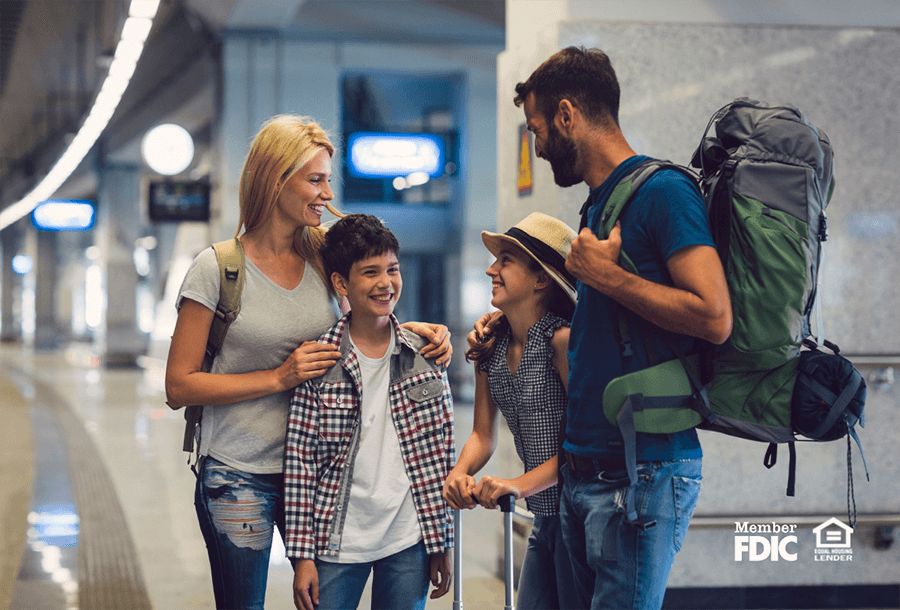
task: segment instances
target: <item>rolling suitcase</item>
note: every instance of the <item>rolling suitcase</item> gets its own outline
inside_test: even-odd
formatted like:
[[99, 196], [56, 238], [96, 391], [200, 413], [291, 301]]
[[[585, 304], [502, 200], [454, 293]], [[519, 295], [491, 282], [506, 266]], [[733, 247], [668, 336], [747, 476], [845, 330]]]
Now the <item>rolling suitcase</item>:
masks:
[[[515, 509], [515, 497], [510, 494], [498, 498], [498, 504], [503, 515], [504, 529], [504, 564], [505, 598], [504, 610], [515, 610], [514, 595], [513, 530], [513, 513]], [[453, 610], [463, 610], [462, 587], [462, 541], [461, 510], [454, 510], [454, 529], [453, 582], [454, 597]]]

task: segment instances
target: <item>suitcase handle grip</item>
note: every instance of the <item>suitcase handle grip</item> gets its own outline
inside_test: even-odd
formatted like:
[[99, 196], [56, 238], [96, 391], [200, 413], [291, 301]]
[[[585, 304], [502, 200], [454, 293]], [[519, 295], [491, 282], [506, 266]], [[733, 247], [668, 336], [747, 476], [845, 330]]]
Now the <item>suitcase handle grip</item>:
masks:
[[515, 496], [512, 494], [507, 494], [498, 498], [498, 504], [502, 512], [506, 513], [514, 511], [515, 501]]

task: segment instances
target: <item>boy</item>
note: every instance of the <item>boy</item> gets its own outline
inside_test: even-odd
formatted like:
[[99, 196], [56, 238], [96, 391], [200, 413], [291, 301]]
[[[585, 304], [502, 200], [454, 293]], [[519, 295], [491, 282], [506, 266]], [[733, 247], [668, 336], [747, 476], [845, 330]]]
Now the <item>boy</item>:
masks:
[[303, 383], [294, 390], [288, 424], [285, 466], [286, 550], [295, 567], [294, 599], [297, 610], [356, 608], [370, 571], [374, 570], [372, 608], [423, 609], [430, 581], [437, 587], [430, 597], [442, 597], [450, 588], [450, 566], [446, 550], [451, 544], [450, 510], [442, 498], [442, 486], [454, 461], [453, 410], [445, 369], [417, 353], [425, 341], [401, 328], [392, 312], [402, 289], [396, 237], [374, 216], [354, 214], [342, 218], [328, 230], [321, 256], [336, 293], [348, 299], [351, 310], [318, 340], [338, 348], [343, 356], [324, 376]]

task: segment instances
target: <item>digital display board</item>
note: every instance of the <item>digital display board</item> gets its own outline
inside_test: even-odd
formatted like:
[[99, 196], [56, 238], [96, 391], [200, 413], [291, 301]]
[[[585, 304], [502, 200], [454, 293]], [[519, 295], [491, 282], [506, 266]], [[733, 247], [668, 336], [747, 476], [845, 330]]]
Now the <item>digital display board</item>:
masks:
[[348, 155], [348, 168], [352, 176], [360, 178], [391, 178], [425, 172], [431, 179], [443, 175], [446, 155], [444, 139], [440, 135], [421, 133], [395, 133], [357, 132], [349, 135], [347, 143]]
[[160, 182], [151, 182], [149, 188], [149, 215], [151, 221], [160, 222], [196, 221], [205, 222], [209, 221], [210, 215], [210, 185], [206, 182], [184, 182], [162, 181]]
[[84, 200], [49, 200], [39, 203], [32, 212], [31, 217], [32, 223], [37, 229], [47, 231], [85, 231], [91, 229], [95, 222], [95, 208], [92, 202]]

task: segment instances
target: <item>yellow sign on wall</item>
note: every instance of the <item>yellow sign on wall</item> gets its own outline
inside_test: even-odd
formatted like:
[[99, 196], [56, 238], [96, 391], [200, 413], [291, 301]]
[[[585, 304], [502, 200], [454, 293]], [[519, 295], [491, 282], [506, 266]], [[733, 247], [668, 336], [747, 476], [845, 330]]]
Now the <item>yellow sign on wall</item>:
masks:
[[519, 130], [519, 140], [518, 144], [519, 156], [517, 186], [519, 196], [531, 195], [533, 185], [532, 158], [531, 150], [530, 133], [525, 124], [521, 124]]

